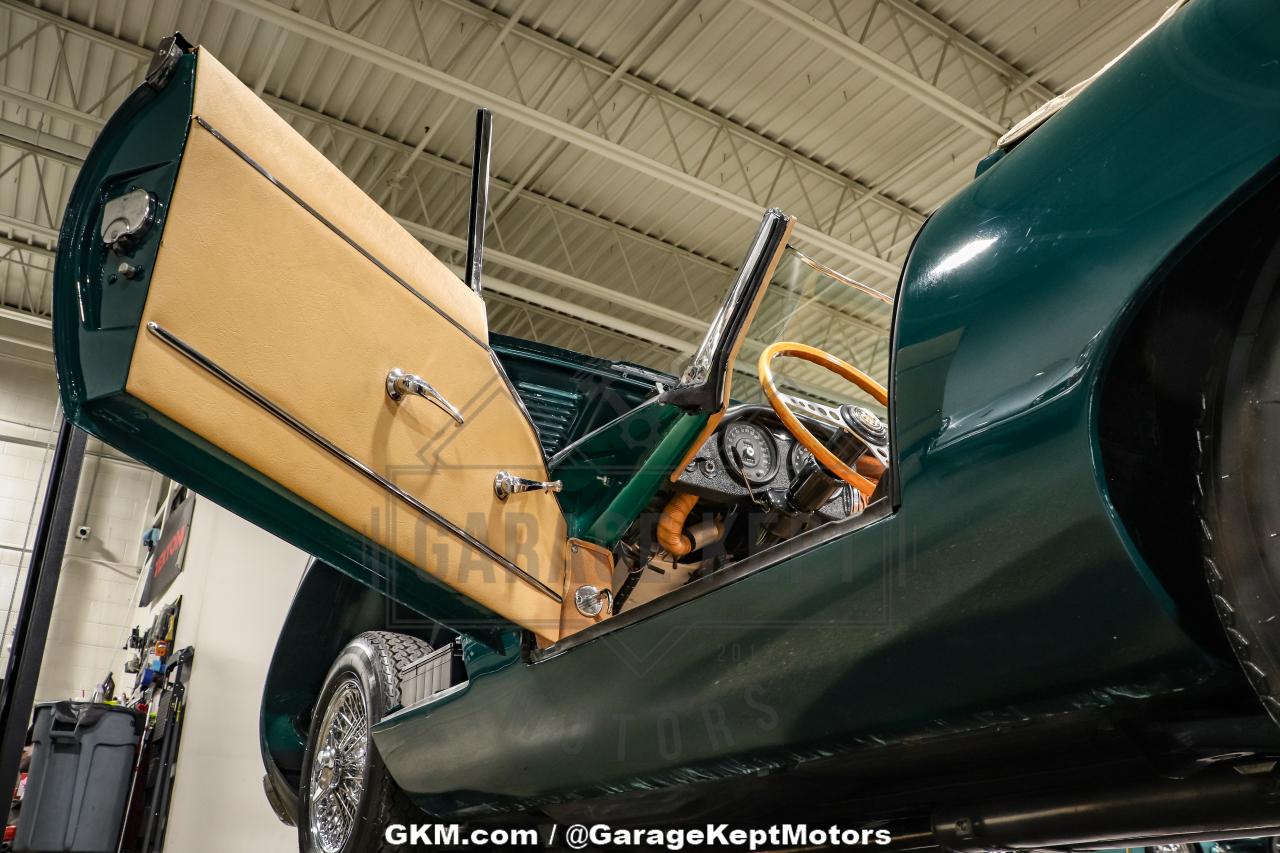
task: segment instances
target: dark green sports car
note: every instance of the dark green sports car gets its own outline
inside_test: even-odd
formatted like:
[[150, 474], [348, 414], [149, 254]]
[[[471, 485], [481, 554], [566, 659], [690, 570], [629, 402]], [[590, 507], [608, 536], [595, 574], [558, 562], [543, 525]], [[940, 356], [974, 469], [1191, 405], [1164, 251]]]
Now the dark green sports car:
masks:
[[[262, 740], [268, 795], [309, 851], [382, 850], [385, 826], [421, 820], [657, 826], [716, 821], [744, 827], [822, 821], [888, 828], [897, 847], [961, 850], [1178, 844], [1280, 833], [1280, 189], [1280, 5], [1273, 0], [1191, 0], [1064, 105], [1016, 129], [918, 233], [894, 299], [853, 282], [791, 245], [792, 217], [766, 211], [720, 310], [680, 377], [489, 334], [483, 301], [207, 54], [176, 37], [163, 43], [145, 83], [107, 124], [77, 182], [59, 240], [54, 335], [63, 406], [74, 423], [315, 555], [282, 631], [263, 696]], [[889, 375], [868, 375], [868, 339], [848, 334], [869, 303], [893, 306]]]

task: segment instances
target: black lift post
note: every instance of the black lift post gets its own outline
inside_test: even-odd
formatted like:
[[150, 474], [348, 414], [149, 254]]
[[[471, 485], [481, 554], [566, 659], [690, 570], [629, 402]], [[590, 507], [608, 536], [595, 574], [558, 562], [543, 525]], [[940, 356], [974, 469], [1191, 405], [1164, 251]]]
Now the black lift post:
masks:
[[87, 441], [85, 433], [63, 419], [55, 445], [47, 487], [32, 548], [30, 562], [17, 616], [10, 655], [3, 683], [0, 687], [0, 791], [11, 791], [16, 783], [22, 753], [30, 720], [70, 527]]

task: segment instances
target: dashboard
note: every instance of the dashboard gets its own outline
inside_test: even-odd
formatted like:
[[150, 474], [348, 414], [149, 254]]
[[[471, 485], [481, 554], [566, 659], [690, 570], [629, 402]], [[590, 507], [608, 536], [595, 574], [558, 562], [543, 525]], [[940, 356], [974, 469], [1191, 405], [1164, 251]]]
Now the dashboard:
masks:
[[[683, 488], [704, 498], [724, 502], [754, 501], [758, 503], [773, 503], [785, 495], [792, 482], [812, 458], [812, 454], [791, 436], [770, 407], [758, 405], [738, 405], [729, 410], [716, 430], [701, 446], [677, 480]], [[832, 520], [846, 517], [856, 508], [851, 487], [845, 486], [838, 491], [818, 513]], [[822, 439], [828, 438], [833, 428], [817, 419], [799, 414], [814, 435]]]

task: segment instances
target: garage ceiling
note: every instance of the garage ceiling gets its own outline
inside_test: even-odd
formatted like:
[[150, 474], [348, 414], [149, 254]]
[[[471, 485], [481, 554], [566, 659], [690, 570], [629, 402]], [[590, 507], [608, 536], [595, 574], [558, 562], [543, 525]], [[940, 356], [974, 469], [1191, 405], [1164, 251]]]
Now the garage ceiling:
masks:
[[[794, 241], [806, 254], [890, 295], [910, 239], [926, 215], [965, 184], [1003, 129], [1104, 64], [1156, 20], [1168, 0], [919, 0], [660, 0], [608, 4], [595, 0], [70, 0], [50, 4], [0, 0], [0, 320], [29, 330], [32, 318], [47, 318], [55, 232], [80, 161], [108, 115], [140, 81], [156, 42], [176, 30], [205, 46], [440, 257], [459, 266], [464, 251], [473, 108], [482, 103], [495, 111], [494, 179], [486, 271], [492, 330], [674, 371], [698, 341], [766, 206], [780, 206], [802, 222]], [[886, 375], [889, 307], [868, 299], [841, 309], [864, 366]]]

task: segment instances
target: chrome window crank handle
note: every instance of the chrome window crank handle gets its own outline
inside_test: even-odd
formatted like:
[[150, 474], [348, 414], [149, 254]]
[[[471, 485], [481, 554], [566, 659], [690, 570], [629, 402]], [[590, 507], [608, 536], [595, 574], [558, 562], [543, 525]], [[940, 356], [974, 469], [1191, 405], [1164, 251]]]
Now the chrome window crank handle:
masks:
[[452, 417], [458, 426], [464, 423], [463, 415], [445, 397], [423, 378], [414, 374], [406, 373], [399, 368], [394, 368], [388, 372], [386, 379], [386, 393], [391, 400], [400, 403], [406, 395], [418, 396], [430, 401]]
[[544, 491], [556, 493], [562, 491], [562, 481], [536, 481], [517, 476], [504, 470], [497, 473], [494, 483], [494, 492], [499, 500], [504, 501], [513, 494], [535, 491]]

